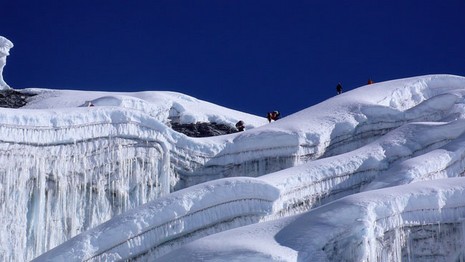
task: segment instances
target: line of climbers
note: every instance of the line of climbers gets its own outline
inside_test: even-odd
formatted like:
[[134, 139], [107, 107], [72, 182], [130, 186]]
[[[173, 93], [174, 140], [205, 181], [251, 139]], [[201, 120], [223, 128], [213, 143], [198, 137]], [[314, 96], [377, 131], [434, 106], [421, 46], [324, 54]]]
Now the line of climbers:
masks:
[[[270, 124], [271, 121], [275, 121], [279, 119], [280, 115], [279, 111], [275, 110], [276, 111], [268, 112], [267, 114], [267, 118]], [[245, 126], [244, 121], [240, 120], [235, 125], [236, 129], [239, 131], [243, 131], [245, 130]]]
[[[267, 118], [270, 124], [272, 122], [270, 121], [275, 121], [279, 119], [280, 115], [279, 111], [275, 110], [276, 111], [268, 112], [267, 114]], [[244, 121], [240, 120], [235, 125], [236, 129], [240, 132], [245, 130], [245, 125]], [[336, 87], [337, 94], [341, 94], [343, 89], [342, 88], [342, 84], [339, 82]], [[89, 107], [93, 107], [95, 105], [90, 101], [86, 101], [85, 106]], [[374, 83], [373, 80], [369, 79], [368, 82], [368, 84], [372, 84]]]
[[[280, 115], [279, 111], [275, 111], [277, 110], [270, 112], [267, 113], [267, 118], [269, 122], [270, 123], [272, 122], [270, 121], [275, 121], [279, 119]], [[238, 131], [243, 131], [245, 130], [245, 126], [243, 121], [241, 120], [235, 124]], [[339, 82], [336, 87], [337, 94], [341, 94], [343, 90], [342, 86], [343, 85]], [[374, 83], [374, 81], [370, 78], [369, 80], [368, 78], [367, 84], [369, 85]]]
[[[275, 111], [277, 110], [270, 112], [267, 113], [267, 118], [269, 122], [278, 120], [280, 116], [280, 115], [279, 111]], [[245, 125], [243, 121], [241, 120], [240, 119], [235, 125], [238, 131], [244, 131], [245, 129]], [[342, 86], [343, 85], [339, 82], [336, 87], [337, 94], [341, 94], [343, 90]], [[370, 78], [369, 80], [368, 78], [367, 84], [369, 85], [374, 83], [374, 81]]]

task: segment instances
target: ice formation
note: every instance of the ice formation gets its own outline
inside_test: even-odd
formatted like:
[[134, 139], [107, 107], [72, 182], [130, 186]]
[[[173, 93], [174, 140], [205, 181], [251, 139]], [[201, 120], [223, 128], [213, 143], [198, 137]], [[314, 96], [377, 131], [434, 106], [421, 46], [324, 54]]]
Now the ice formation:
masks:
[[6, 64], [6, 58], [9, 54], [9, 50], [13, 47], [13, 43], [9, 40], [6, 38], [2, 36], [0, 36], [0, 90], [4, 90], [10, 88], [8, 84], [4, 81], [3, 76], [3, 69]]
[[[433, 75], [391, 81], [358, 88], [269, 124], [265, 119], [230, 110], [180, 94], [166, 92], [116, 93], [38, 90], [28, 90], [39, 94], [22, 110], [5, 109], [0, 112], [0, 141], [1, 217], [4, 222], [0, 255], [4, 260], [71, 261], [97, 261], [118, 259], [181, 261], [186, 259], [224, 261], [238, 260], [317, 261], [340, 260], [393, 261], [430, 258], [448, 260], [463, 259], [463, 230], [465, 179], [460, 177], [465, 171], [465, 106], [465, 78], [451, 75]], [[240, 118], [251, 126], [244, 132], [211, 138], [191, 138], [169, 129], [170, 120], [182, 122], [212, 121], [234, 125]], [[86, 101], [91, 101], [95, 107], [85, 107]]]
[[237, 261], [241, 260], [254, 261], [462, 261], [465, 257], [465, 226], [463, 219], [465, 212], [465, 178], [452, 178], [435, 180], [435, 184], [422, 182], [352, 195], [332, 202], [303, 214], [235, 229], [200, 239], [184, 246], [162, 257], [157, 257], [157, 261]]
[[[179, 173], [188, 173], [209, 159], [229, 139], [221, 138], [221, 142], [193, 143], [191, 139], [168, 128], [170, 119], [191, 114], [195, 118], [234, 123], [240, 117], [248, 120], [251, 126], [260, 125], [265, 119], [226, 109], [176, 93], [156, 92], [125, 94], [112, 94], [96, 92], [59, 91], [32, 89], [28, 91], [39, 94], [23, 109], [2, 109], [0, 116], [1, 141], [0, 146], [1, 218], [6, 226], [1, 229], [1, 234], [9, 237], [1, 239], [0, 256], [3, 260], [29, 260], [75, 235], [100, 224], [114, 216], [167, 194], [180, 183]], [[207, 115], [201, 110], [205, 107], [209, 107], [208, 114], [219, 110], [228, 113]], [[186, 107], [198, 108], [188, 111], [175, 101], [182, 101]], [[95, 107], [84, 106], [86, 101], [92, 101]], [[168, 114], [173, 106], [177, 108], [175, 112]], [[136, 97], [141, 95], [145, 100]]]

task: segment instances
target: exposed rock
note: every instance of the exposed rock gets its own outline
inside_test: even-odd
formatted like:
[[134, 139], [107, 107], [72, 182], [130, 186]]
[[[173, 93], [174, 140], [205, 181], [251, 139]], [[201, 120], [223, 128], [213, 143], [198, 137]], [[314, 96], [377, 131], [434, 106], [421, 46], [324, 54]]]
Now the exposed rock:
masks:
[[22, 107], [27, 104], [27, 98], [33, 96], [37, 95], [36, 94], [28, 93], [22, 93], [18, 91], [16, 91], [12, 89], [8, 89], [6, 90], [0, 91], [0, 107], [7, 108], [18, 108]]
[[172, 123], [171, 125], [172, 129], [176, 131], [184, 134], [191, 137], [208, 137], [228, 134], [235, 133], [239, 131], [235, 128], [224, 124], [219, 124], [212, 122], [213, 123], [205, 122], [197, 122], [199, 123], [186, 124]]

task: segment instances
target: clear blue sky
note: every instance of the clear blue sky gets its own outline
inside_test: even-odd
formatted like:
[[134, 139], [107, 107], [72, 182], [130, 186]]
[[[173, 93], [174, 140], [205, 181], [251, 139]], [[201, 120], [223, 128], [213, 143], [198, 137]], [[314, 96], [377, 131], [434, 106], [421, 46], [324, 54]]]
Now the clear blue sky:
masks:
[[180, 92], [227, 107], [263, 116], [269, 111], [280, 110], [284, 116], [308, 107], [335, 95], [335, 86], [340, 81], [346, 91], [365, 84], [370, 77], [376, 82], [426, 74], [447, 73], [465, 76], [465, 0], [422, 1], [376, 1], [372, 0], [342, 1], [275, 1], [271, 0], [161, 1], [82, 0], [78, 1], [3, 1], [1, 5], [0, 33], [15, 44], [4, 70], [4, 80], [14, 88], [40, 87], [60, 89], [119, 91], [167, 90]]

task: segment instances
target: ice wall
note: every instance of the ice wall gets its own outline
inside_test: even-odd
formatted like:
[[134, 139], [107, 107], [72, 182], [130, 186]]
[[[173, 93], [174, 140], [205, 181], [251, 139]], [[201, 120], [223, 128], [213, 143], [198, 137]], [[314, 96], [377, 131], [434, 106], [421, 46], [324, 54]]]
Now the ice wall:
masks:
[[[100, 224], [116, 215], [167, 194], [170, 189], [170, 168], [169, 149], [165, 137], [161, 135], [162, 125], [155, 122], [142, 124], [140, 117], [132, 116], [132, 122], [125, 118], [129, 112], [103, 108], [101, 113], [93, 116], [85, 113], [88, 109], [83, 109], [74, 116], [67, 113], [67, 120], [51, 111], [29, 112], [20, 111], [13, 115], [7, 113], [12, 109], [5, 109], [0, 116], [1, 124], [0, 163], [0, 218], [2, 222], [0, 246], [0, 261], [28, 261], [47, 250], [61, 243], [75, 235]], [[110, 120], [104, 112], [114, 116]], [[81, 119], [85, 114], [92, 119]]]
[[[272, 210], [272, 204], [279, 194], [276, 189], [260, 180], [251, 178], [230, 178], [210, 182], [173, 193], [167, 196], [130, 211], [116, 218], [74, 238], [54, 249], [37, 258], [37, 261], [61, 261], [65, 260], [78, 261], [111, 261], [129, 259], [139, 259], [150, 261], [193, 239], [210, 234], [214, 232], [257, 222]], [[148, 251], [152, 257], [147, 259]]]
[[[316, 254], [323, 252], [329, 261], [345, 259], [352, 261], [460, 261], [464, 259], [463, 251], [465, 247], [463, 241], [465, 236], [463, 218], [465, 214], [464, 190], [465, 178], [438, 179], [433, 183], [427, 183], [423, 182], [375, 191], [367, 192], [345, 198], [304, 215], [300, 219], [305, 220], [309, 226], [305, 229], [291, 233], [297, 224], [292, 225], [277, 235], [278, 241], [283, 245], [292, 247], [300, 252], [303, 260], [307, 260]], [[322, 236], [309, 243], [304, 243], [299, 240], [299, 235], [311, 232]], [[337, 209], [340, 214], [358, 217], [353, 220], [349, 219], [341, 220], [338, 215], [330, 216]], [[294, 238], [289, 241], [283, 238], [288, 233], [293, 234]], [[313, 227], [320, 222], [324, 221], [325, 226], [320, 228]]]
[[6, 38], [2, 36], [0, 36], [0, 90], [10, 89], [10, 88], [3, 78], [3, 69], [6, 64], [6, 58], [9, 54], [9, 50], [13, 47], [13, 43]]

